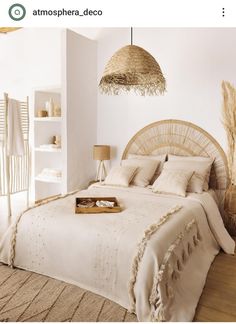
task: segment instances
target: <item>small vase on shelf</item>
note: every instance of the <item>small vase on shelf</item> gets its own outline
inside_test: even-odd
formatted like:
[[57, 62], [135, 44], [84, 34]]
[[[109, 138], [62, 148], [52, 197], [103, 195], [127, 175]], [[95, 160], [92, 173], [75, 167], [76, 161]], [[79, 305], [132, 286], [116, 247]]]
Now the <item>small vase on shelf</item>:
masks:
[[54, 107], [54, 103], [53, 98], [49, 98], [51, 99], [45, 103], [45, 107], [48, 113], [48, 117], [52, 117], [53, 115]]

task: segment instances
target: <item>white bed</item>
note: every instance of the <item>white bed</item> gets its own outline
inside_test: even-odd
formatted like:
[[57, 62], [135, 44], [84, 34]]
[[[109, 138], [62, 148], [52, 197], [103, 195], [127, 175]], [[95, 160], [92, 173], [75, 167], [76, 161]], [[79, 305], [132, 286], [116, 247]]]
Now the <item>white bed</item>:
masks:
[[[235, 245], [225, 229], [218, 207], [212, 195], [208, 192], [201, 194], [188, 194], [186, 198], [171, 195], [155, 194], [148, 188], [133, 187], [125, 188], [116, 188], [107, 186], [93, 185], [89, 189], [49, 203], [30, 210], [23, 214], [7, 231], [0, 244], [0, 261], [21, 268], [43, 274], [69, 282], [102, 295], [118, 303], [136, 314], [140, 321], [189, 321], [193, 318], [198, 301], [205, 283], [206, 277], [211, 263], [221, 247], [225, 252], [233, 254]], [[78, 215], [74, 214], [74, 201], [77, 196], [113, 196], [117, 197], [123, 209], [122, 213], [114, 214], [92, 214]], [[217, 186], [213, 192], [223, 191], [223, 181], [216, 181]], [[129, 144], [125, 154], [138, 152]], [[215, 167], [215, 178], [219, 179], [219, 173]]]

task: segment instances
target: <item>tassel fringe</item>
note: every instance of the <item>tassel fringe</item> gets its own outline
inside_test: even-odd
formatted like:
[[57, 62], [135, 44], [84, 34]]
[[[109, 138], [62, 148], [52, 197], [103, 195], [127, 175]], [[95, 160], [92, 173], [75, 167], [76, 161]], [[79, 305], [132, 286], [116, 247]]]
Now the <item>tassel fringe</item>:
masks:
[[141, 241], [138, 245], [138, 250], [136, 256], [134, 257], [131, 269], [131, 276], [129, 284], [129, 289], [128, 289], [130, 301], [130, 312], [134, 313], [135, 311], [135, 303], [136, 303], [134, 291], [134, 287], [135, 285], [138, 272], [140, 263], [143, 257], [148, 240], [149, 241], [153, 234], [155, 234], [160, 227], [168, 220], [171, 215], [179, 211], [182, 207], [182, 206], [177, 205], [170, 210], [163, 216], [160, 219], [158, 223], [154, 224], [152, 224], [146, 231], [145, 229], [144, 235]]
[[[154, 279], [152, 292], [149, 300], [152, 308], [151, 321], [168, 321], [165, 314], [172, 302], [174, 297], [174, 283], [180, 278], [181, 270], [182, 272], [187, 261], [193, 252], [193, 251], [199, 244], [201, 237], [197, 223], [194, 219], [184, 227], [184, 231], [180, 233], [175, 241], [171, 244], [164, 257], [163, 261], [157, 274]], [[187, 244], [184, 242], [187, 238]], [[188, 238], [185, 236], [191, 236]]]

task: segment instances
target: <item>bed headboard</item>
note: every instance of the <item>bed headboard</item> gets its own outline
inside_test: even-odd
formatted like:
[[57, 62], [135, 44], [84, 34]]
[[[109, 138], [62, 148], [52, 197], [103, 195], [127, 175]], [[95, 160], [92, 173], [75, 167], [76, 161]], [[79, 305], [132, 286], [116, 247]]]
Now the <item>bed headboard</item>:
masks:
[[155, 155], [167, 153], [178, 155], [212, 157], [214, 160], [210, 178], [210, 188], [217, 190], [226, 190], [229, 184], [229, 173], [227, 159], [223, 150], [219, 144], [211, 135], [201, 128], [192, 123], [180, 120], [174, 120], [164, 120], [156, 122], [146, 126], [133, 136], [127, 145], [122, 156], [122, 159], [126, 159], [128, 153], [148, 155]]

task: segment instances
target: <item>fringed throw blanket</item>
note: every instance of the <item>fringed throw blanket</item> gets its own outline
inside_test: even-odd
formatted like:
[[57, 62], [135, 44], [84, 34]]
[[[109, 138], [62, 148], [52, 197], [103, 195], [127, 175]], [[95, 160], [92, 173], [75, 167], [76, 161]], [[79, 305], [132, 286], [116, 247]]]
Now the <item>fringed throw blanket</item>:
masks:
[[[198, 300], [201, 294], [209, 267], [219, 249], [219, 244], [227, 253], [234, 253], [234, 243], [225, 230], [216, 204], [210, 194], [195, 195], [184, 198], [153, 194], [149, 189], [136, 187], [124, 189], [99, 186], [92, 186], [87, 190], [49, 203], [30, 210], [23, 214], [18, 220], [6, 233], [0, 244], [0, 261], [9, 264], [69, 282], [104, 296], [116, 302], [135, 313], [140, 321], [187, 321], [192, 320]], [[121, 204], [123, 212], [115, 214], [74, 214], [75, 196], [116, 196]]]

